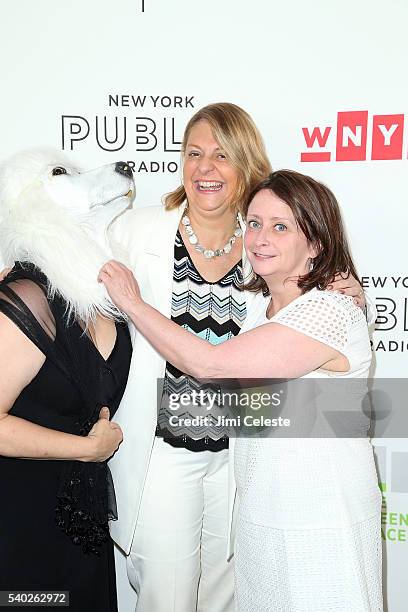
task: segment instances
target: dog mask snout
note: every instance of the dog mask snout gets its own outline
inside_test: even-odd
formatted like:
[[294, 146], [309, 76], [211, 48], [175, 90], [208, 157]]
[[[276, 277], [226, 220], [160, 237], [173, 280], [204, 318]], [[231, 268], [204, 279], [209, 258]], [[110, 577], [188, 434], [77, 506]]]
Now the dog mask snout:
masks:
[[131, 167], [125, 162], [121, 161], [116, 163], [115, 167], [115, 171], [129, 178], [132, 178], [132, 171]]

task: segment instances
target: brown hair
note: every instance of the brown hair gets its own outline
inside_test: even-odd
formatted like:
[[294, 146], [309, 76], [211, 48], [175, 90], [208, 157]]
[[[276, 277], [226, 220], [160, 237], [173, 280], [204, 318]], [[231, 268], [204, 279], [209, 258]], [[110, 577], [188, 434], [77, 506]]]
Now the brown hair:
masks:
[[[215, 139], [224, 150], [231, 163], [238, 171], [238, 186], [233, 207], [242, 212], [243, 206], [256, 184], [271, 172], [271, 168], [260, 133], [250, 116], [240, 107], [231, 103], [216, 103], [204, 107], [196, 112], [194, 116], [189, 120], [184, 133], [182, 144], [182, 160], [192, 128], [199, 122], [204, 120], [210, 125]], [[180, 206], [186, 198], [186, 194], [183, 184], [174, 191], [166, 195], [164, 201], [166, 210], [171, 210]]]
[[[279, 170], [271, 174], [264, 180], [257, 185], [250, 195], [244, 208], [245, 218], [248, 213], [249, 206], [256, 194], [263, 190], [269, 190], [289, 206], [294, 216], [297, 226], [303, 233], [309, 243], [317, 248], [318, 254], [313, 260], [313, 269], [298, 279], [298, 286], [304, 293], [315, 287], [325, 290], [338, 273], [346, 277], [350, 274], [358, 279], [357, 272], [350, 251], [338, 203], [333, 193], [326, 186], [310, 177], [294, 171], [286, 170]], [[254, 274], [246, 285], [244, 289], [255, 292], [261, 291], [266, 295], [270, 294], [267, 285], [263, 278]]]

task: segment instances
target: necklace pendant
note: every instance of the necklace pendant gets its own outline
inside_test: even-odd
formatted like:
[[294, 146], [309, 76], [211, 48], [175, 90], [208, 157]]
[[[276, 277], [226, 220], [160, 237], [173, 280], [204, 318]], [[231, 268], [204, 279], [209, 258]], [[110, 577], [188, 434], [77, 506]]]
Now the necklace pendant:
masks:
[[242, 235], [242, 231], [239, 225], [237, 216], [237, 224], [235, 228], [234, 233], [226, 244], [221, 248], [215, 250], [206, 248], [198, 242], [198, 238], [191, 226], [189, 217], [185, 214], [181, 220], [188, 239], [191, 245], [193, 245], [196, 251], [202, 254], [207, 260], [224, 255], [229, 254], [231, 251], [236, 239]]

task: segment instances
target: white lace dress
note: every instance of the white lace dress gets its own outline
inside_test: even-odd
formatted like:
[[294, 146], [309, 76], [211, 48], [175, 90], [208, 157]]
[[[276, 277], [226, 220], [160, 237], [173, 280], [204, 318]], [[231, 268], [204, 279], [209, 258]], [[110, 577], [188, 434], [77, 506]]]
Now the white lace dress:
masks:
[[[382, 610], [380, 513], [381, 501], [371, 444], [367, 438], [243, 438], [235, 441], [235, 470], [238, 492], [238, 510], [235, 553], [236, 581], [236, 609], [240, 612], [370, 612]], [[305, 376], [314, 378], [367, 377], [371, 354], [365, 318], [361, 310], [354, 305], [352, 299], [336, 293], [314, 289], [293, 301], [269, 321], [266, 317], [267, 300], [261, 295], [255, 297], [242, 331], [273, 322], [285, 325], [336, 349], [348, 358], [350, 370], [344, 374], [319, 370]]]

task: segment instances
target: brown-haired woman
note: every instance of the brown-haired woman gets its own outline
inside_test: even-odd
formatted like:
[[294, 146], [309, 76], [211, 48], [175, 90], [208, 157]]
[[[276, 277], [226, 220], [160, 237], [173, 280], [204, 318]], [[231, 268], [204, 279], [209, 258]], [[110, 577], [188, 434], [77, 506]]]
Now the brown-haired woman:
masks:
[[[188, 376], [197, 368], [197, 355], [193, 352], [190, 364], [190, 346], [185, 337], [212, 351], [231, 344], [223, 342], [238, 335], [246, 315], [246, 308], [255, 294], [242, 290], [246, 260], [242, 242], [243, 224], [240, 211], [257, 183], [268, 175], [270, 167], [259, 132], [248, 114], [236, 105], [221, 103], [207, 106], [196, 113], [187, 125], [182, 145], [183, 184], [165, 199], [165, 206], [140, 209], [124, 215], [114, 230], [117, 253], [125, 252], [139, 281], [144, 300], [172, 319], [188, 350], [180, 360], [180, 350], [170, 342], [171, 349], [164, 353], [165, 337], [147, 342], [139, 334], [135, 335], [133, 361], [127, 391], [116, 418], [126, 433], [121, 449], [111, 464], [117, 493], [119, 521], [112, 525], [112, 536], [128, 555], [128, 575], [138, 594], [137, 611], [190, 612], [194, 610], [220, 612], [232, 611], [233, 585], [231, 563], [227, 563], [229, 520], [235, 489], [233, 481], [228, 486], [228, 428], [170, 427], [170, 411], [162, 405], [157, 416], [157, 378], [163, 378], [168, 393], [192, 392], [197, 388]], [[355, 296], [361, 289], [354, 279], [350, 291]], [[204, 351], [199, 367], [209, 365]]]

